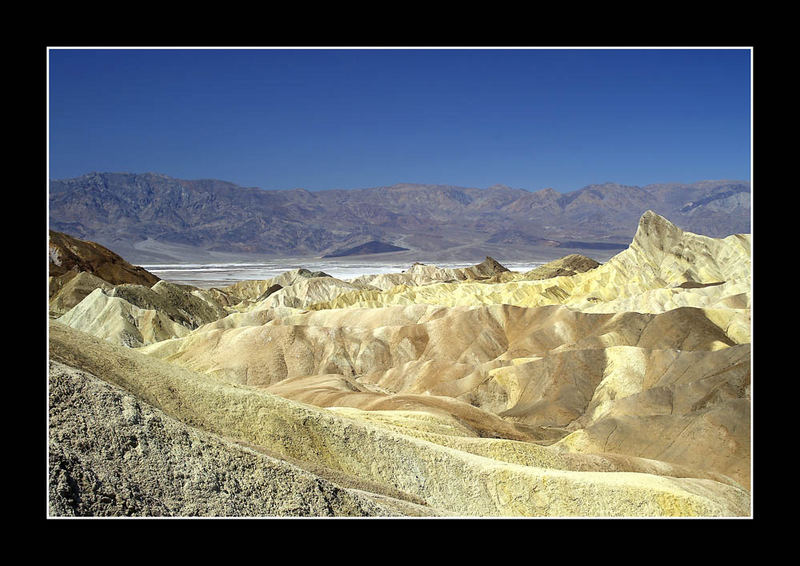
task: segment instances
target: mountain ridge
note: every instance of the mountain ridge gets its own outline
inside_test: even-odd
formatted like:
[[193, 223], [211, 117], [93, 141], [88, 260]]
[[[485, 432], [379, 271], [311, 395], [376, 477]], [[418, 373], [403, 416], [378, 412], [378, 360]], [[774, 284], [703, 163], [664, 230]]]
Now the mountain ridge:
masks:
[[644, 211], [652, 209], [684, 229], [714, 237], [750, 231], [750, 182], [741, 181], [708, 181], [653, 184], [642, 187], [606, 182], [562, 194], [549, 187], [537, 191], [494, 185], [485, 189], [441, 184], [400, 183], [382, 187], [312, 191], [301, 188], [287, 190], [243, 187], [227, 181], [213, 179], [185, 180], [157, 173], [92, 173], [70, 179], [49, 181], [50, 228], [76, 237], [93, 240], [137, 262], [229, 255], [281, 257], [299, 256], [320, 257], [340, 249], [355, 248], [374, 240], [409, 249], [408, 255], [415, 260], [442, 259], [442, 254], [463, 255], [458, 259], [470, 260], [492, 255], [507, 259], [552, 259], [567, 253], [618, 249], [633, 236], [630, 228]]

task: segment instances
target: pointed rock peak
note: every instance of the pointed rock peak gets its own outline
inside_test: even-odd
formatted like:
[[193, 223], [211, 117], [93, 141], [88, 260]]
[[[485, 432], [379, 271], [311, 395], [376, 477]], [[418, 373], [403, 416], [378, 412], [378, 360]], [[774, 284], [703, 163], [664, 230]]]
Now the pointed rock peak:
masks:
[[656, 222], [669, 222], [667, 219], [659, 215], [652, 210], [647, 209], [642, 215], [640, 219], [640, 225], [645, 224]]
[[495, 273], [509, 271], [507, 268], [498, 262], [493, 258], [489, 256], [486, 256], [486, 259], [482, 262], [476, 265], [475, 267], [488, 272]]
[[645, 248], [654, 247], [661, 249], [665, 249], [670, 244], [681, 238], [684, 232], [664, 217], [661, 216], [651, 210], [647, 210], [643, 214], [640, 219], [638, 227], [633, 242]]
[[667, 219], [651, 210], [647, 210], [642, 215], [639, 222], [638, 230], [666, 230], [683, 232], [680, 229]]

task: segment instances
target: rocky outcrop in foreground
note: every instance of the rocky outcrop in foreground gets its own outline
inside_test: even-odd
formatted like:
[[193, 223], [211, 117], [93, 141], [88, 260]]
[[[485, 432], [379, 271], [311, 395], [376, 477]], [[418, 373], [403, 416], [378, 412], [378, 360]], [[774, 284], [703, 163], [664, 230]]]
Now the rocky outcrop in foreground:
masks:
[[540, 517], [602, 516], [607, 517], [746, 516], [750, 514], [751, 425], [750, 236], [742, 233], [718, 240], [683, 231], [658, 214], [643, 214], [631, 245], [602, 265], [576, 254], [527, 273], [512, 273], [494, 259], [453, 271], [419, 263], [402, 273], [343, 280], [299, 269], [272, 279], [207, 290], [170, 284], [100, 286], [50, 323], [50, 510], [55, 515], [233, 515]]
[[377, 494], [369, 496], [359, 490], [344, 488], [302, 468], [249, 447], [191, 427], [140, 401], [137, 397], [90, 374], [51, 361], [49, 370], [50, 470], [49, 500], [51, 514], [62, 516], [372, 516], [435, 515], [433, 511], [415, 503]]
[[[446, 417], [420, 415], [418, 434], [407, 434], [390, 420], [389, 426], [349, 411], [344, 414], [292, 401], [268, 393], [224, 383], [204, 375], [187, 370], [52, 322], [50, 328], [51, 360], [91, 374], [123, 388], [142, 401], [195, 428], [269, 450], [283, 458], [308, 462], [341, 476], [358, 478], [364, 485], [377, 485], [385, 492], [402, 492], [404, 501], [421, 501], [424, 506], [457, 516], [724, 516], [748, 514], [749, 492], [734, 484], [673, 472], [663, 465], [664, 475], [636, 472], [570, 470], [570, 458], [560, 459], [557, 451], [547, 451], [540, 457], [538, 445], [499, 439], [478, 439]], [[102, 489], [102, 482], [64, 480], [76, 486], [78, 497], [92, 500]], [[59, 433], [57, 420], [51, 426], [51, 471], [63, 468], [58, 443]], [[112, 439], [99, 438], [97, 447], [83, 441], [71, 446], [89, 460]], [[110, 447], [104, 449], [115, 463], [132, 474], [137, 474]], [[64, 420], [85, 419], [86, 411], [77, 405]], [[137, 486], [147, 493], [156, 488], [144, 481]], [[90, 461], [88, 467], [74, 465], [73, 469], [93, 470]], [[467, 449], [477, 439], [478, 447]], [[51, 475], [51, 485], [58, 480]]]

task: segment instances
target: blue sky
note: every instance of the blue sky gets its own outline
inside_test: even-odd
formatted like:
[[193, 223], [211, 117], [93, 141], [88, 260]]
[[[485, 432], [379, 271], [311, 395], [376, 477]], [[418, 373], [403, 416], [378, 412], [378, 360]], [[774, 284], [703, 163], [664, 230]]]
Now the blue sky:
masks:
[[69, 178], [93, 171], [156, 172], [184, 179], [214, 178], [267, 189], [363, 188], [406, 182], [480, 187], [501, 184], [535, 191], [549, 186], [563, 193], [606, 181], [632, 185], [722, 179], [750, 180], [751, 145], [751, 54], [749, 49], [219, 49], [51, 49], [49, 53], [49, 178]]

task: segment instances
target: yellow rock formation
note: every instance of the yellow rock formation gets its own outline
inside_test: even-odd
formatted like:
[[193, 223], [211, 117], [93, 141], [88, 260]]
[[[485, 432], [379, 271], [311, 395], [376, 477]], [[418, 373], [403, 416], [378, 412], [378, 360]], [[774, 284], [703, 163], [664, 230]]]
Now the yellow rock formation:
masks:
[[442, 516], [741, 516], [750, 514], [751, 255], [749, 234], [713, 239], [680, 230], [659, 215], [644, 213], [630, 247], [600, 266], [578, 255], [527, 273], [511, 273], [491, 259], [456, 271], [416, 264], [404, 273], [363, 277], [348, 281], [296, 269], [269, 280], [238, 283], [220, 290], [203, 291], [162, 282], [150, 288], [97, 288], [50, 325], [51, 358], [121, 387], [182, 423], [325, 470], [327, 475], [355, 478], [383, 493], [391, 493]]
[[[549, 468], [491, 458], [492, 449], [468, 451], [401, 433], [397, 425], [383, 426], [373, 418], [363, 419], [285, 399], [249, 388], [227, 384], [99, 339], [53, 321], [50, 326], [51, 359], [70, 367], [77, 368], [120, 386], [173, 418], [208, 432], [260, 446], [285, 457], [310, 462], [415, 496], [434, 509], [443, 509], [460, 516], [740, 516], [749, 514], [749, 493], [734, 485], [700, 477], [670, 477], [635, 471], [573, 471], [568, 464]], [[435, 433], [461, 439], [459, 427], [438, 426]], [[487, 445], [509, 440], [480, 439]]]

